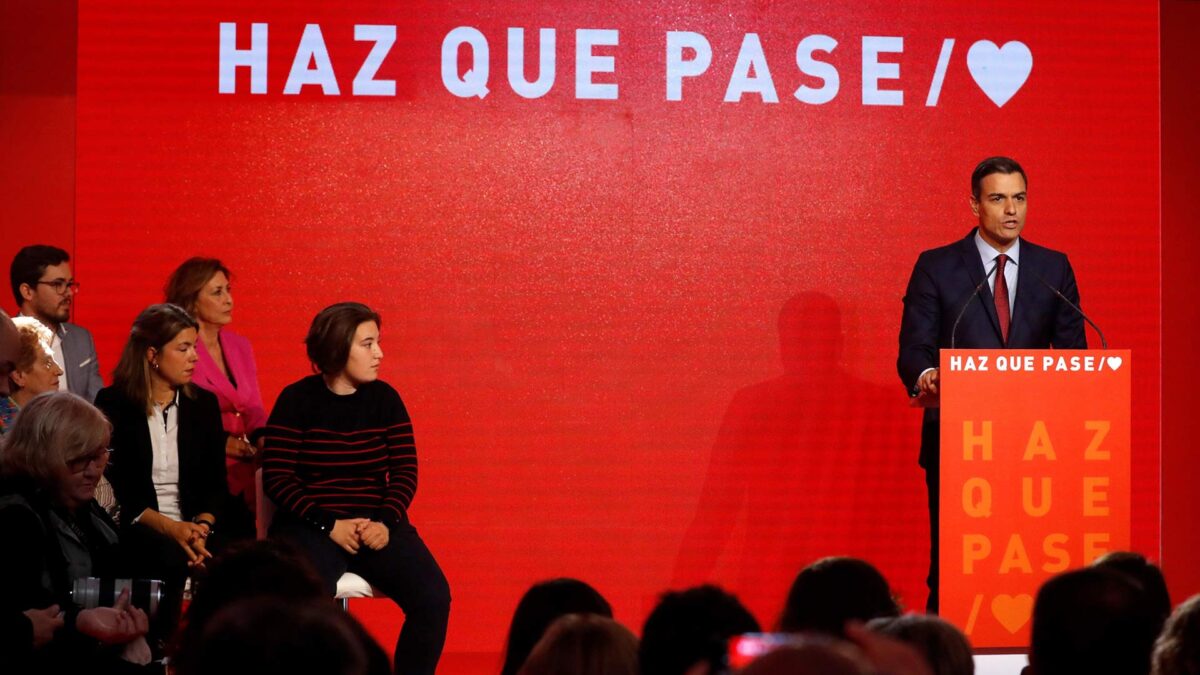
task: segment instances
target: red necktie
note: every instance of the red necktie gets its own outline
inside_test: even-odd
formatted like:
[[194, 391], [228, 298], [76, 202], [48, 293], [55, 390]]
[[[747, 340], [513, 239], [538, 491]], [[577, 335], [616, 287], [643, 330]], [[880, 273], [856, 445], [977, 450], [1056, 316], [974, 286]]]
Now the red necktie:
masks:
[[994, 296], [995, 306], [1000, 325], [1003, 341], [1006, 345], [1007, 342], [1010, 324], [1010, 309], [1008, 288], [1005, 276], [1005, 264], [1009, 258], [1002, 253], [997, 258], [994, 286]]

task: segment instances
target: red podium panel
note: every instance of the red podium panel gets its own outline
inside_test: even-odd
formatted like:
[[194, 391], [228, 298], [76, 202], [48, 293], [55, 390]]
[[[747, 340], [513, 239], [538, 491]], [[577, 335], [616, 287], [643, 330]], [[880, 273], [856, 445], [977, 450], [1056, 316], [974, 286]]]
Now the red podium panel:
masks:
[[976, 648], [1020, 648], [1028, 646], [1032, 603], [1040, 584], [1053, 574], [1086, 565], [1106, 552], [1130, 547], [1130, 352], [1126, 350], [942, 350], [941, 359], [940, 608], [942, 616], [962, 629]]

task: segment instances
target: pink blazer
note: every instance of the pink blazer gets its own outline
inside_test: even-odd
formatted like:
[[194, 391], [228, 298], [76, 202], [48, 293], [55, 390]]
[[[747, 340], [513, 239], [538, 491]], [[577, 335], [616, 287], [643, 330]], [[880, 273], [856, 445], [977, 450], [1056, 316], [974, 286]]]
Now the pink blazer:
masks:
[[[226, 364], [237, 386], [225, 376], [202, 344], [197, 345], [198, 360], [193, 375], [193, 383], [217, 396], [224, 430], [231, 435], [249, 437], [265, 425], [268, 416], [263, 405], [257, 379], [256, 365], [249, 340], [224, 328], [218, 335]], [[227, 477], [230, 493], [242, 496], [251, 512], [255, 514], [256, 498], [254, 478], [255, 462], [241, 461], [226, 457]]]

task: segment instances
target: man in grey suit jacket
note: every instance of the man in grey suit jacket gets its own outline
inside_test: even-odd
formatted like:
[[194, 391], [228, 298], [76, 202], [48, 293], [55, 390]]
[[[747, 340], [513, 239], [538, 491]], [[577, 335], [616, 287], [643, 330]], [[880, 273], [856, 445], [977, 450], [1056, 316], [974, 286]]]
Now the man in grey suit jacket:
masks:
[[74, 295], [80, 286], [72, 277], [68, 253], [60, 248], [44, 245], [32, 245], [21, 249], [14, 258], [10, 267], [10, 279], [13, 295], [22, 315], [35, 318], [48, 327], [54, 335], [52, 346], [54, 359], [66, 375], [60, 382], [60, 389], [68, 390], [91, 402], [103, 385], [93, 339], [86, 329], [68, 322]]

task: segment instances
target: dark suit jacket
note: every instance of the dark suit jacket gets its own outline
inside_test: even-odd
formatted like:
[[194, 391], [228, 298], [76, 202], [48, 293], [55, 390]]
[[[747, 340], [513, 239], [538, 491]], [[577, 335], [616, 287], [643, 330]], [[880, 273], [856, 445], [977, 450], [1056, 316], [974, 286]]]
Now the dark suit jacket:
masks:
[[[228, 492], [225, 469], [225, 435], [218, 405], [215, 395], [193, 386], [194, 399], [181, 392], [178, 398], [178, 435], [180, 510], [185, 520], [202, 513], [211, 513], [219, 518]], [[158, 503], [151, 476], [153, 456], [147, 417], [143, 404], [129, 400], [121, 390], [111, 386], [99, 391], [95, 404], [108, 417], [113, 427], [110, 461], [106, 471], [121, 509], [122, 524], [127, 525], [147, 508], [158, 510]]]
[[[956, 333], [955, 347], [969, 349], [998, 349], [1087, 348], [1082, 316], [1053, 293], [1049, 284], [1078, 306], [1079, 296], [1073, 271], [1065, 254], [1039, 246], [1022, 237], [1016, 294], [1011, 300], [1011, 318], [1008, 342], [1003, 343], [992, 293], [986, 283], [975, 298], [967, 300], [987, 274], [974, 241], [975, 229], [964, 239], [943, 247], [923, 252], [917, 260], [904, 297], [904, 309], [899, 339], [900, 347], [897, 365], [900, 378], [910, 393], [915, 393], [917, 380], [924, 369], [939, 366], [939, 349], [951, 347], [951, 332], [958, 313], [966, 307]], [[924, 419], [920, 463], [924, 467], [936, 467], [939, 457], [939, 415], [937, 409], [926, 409]]]

